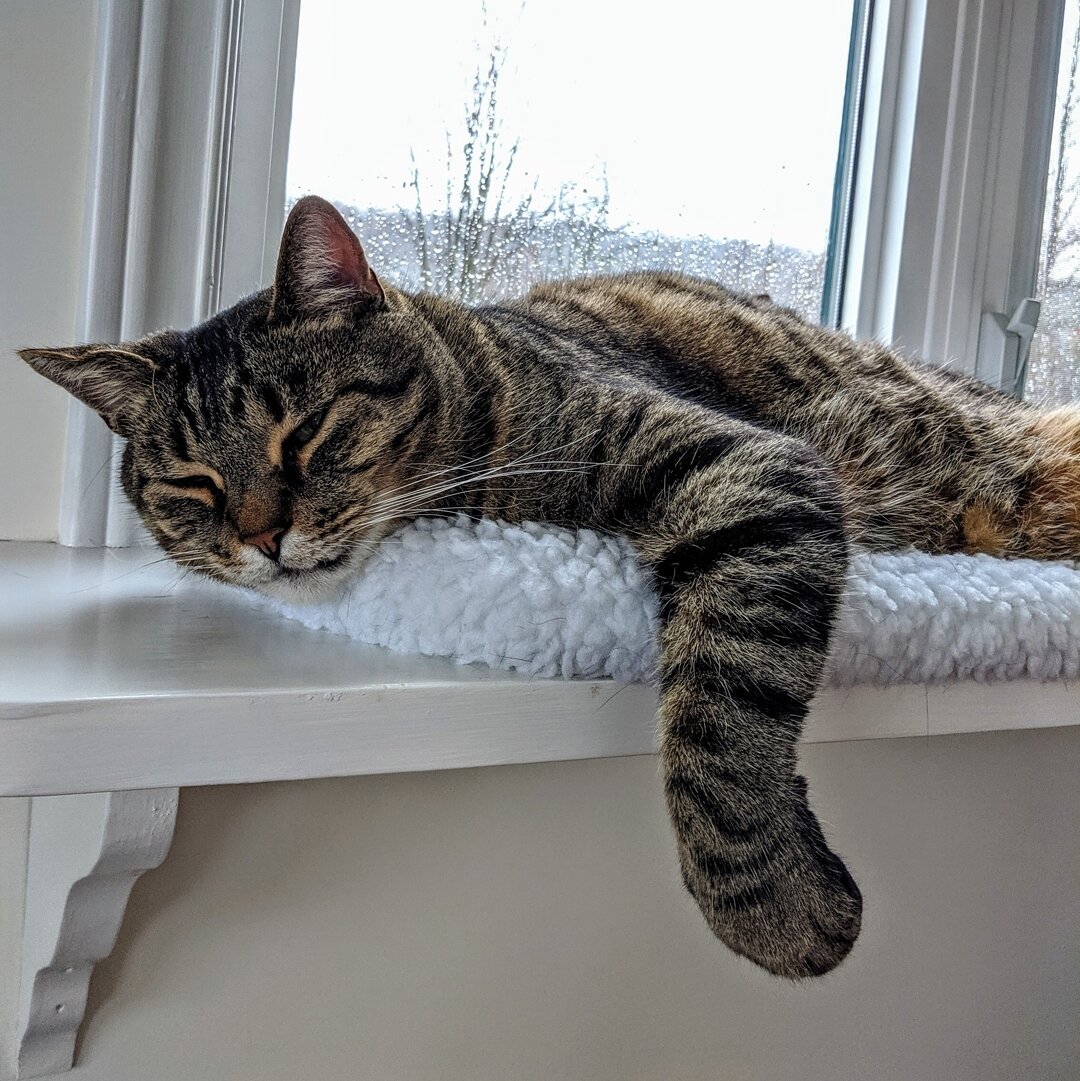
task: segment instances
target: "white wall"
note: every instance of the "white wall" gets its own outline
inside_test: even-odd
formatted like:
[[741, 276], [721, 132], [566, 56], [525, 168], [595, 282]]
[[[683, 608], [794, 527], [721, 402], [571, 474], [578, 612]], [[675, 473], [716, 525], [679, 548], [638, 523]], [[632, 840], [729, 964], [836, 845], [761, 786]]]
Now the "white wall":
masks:
[[90, 1016], [73, 1081], [458, 1081], [1075, 1081], [1080, 1060], [1080, 728], [1037, 732], [813, 746], [804, 755], [820, 809], [867, 896], [865, 933], [849, 962], [827, 979], [793, 986], [766, 976], [716, 945], [679, 885], [652, 758], [184, 791], [174, 849], [165, 864], [138, 883], [117, 950], [94, 977]]
[[0, 5], [0, 462], [0, 539], [55, 539], [68, 396], [30, 371], [12, 352], [21, 346], [70, 344], [74, 336], [95, 32], [96, 5], [88, 0], [4, 0]]

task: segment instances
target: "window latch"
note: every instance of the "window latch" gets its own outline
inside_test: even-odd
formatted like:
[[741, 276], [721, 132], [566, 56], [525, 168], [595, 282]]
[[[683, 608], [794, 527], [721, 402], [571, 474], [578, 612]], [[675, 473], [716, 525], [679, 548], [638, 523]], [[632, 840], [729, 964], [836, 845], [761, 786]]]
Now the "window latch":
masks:
[[987, 382], [1018, 397], [1022, 395], [1031, 343], [1038, 324], [1042, 302], [1029, 296], [1021, 301], [1011, 316], [998, 312], [985, 312], [981, 320], [976, 370], [976, 374]]
[[1023, 386], [1032, 340], [1037, 327], [1041, 309], [1041, 302], [1033, 298], [1025, 298], [1019, 304], [1006, 325], [1006, 332], [1017, 336], [1018, 340], [1016, 367], [1013, 383], [1013, 393], [1018, 397], [1022, 396]]

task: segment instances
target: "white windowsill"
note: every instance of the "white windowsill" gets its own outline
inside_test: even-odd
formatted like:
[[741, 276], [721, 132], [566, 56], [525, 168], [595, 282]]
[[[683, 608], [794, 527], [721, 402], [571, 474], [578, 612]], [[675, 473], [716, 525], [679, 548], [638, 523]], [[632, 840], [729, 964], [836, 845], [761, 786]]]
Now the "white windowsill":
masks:
[[[217, 586], [185, 578], [153, 551], [70, 549], [50, 544], [0, 543], [0, 572], [5, 600], [0, 614], [0, 795], [36, 795], [323, 777], [650, 753], [653, 745], [654, 692], [642, 686], [537, 680], [432, 658], [398, 655], [304, 628]], [[815, 704], [805, 738], [810, 742], [927, 735], [1080, 724], [1080, 693], [1063, 683], [1018, 682], [824, 690]]]
[[[606, 681], [543, 681], [455, 665], [446, 660], [398, 655], [304, 628], [213, 584], [184, 579], [154, 551], [71, 549], [49, 544], [1, 543], [0, 553], [0, 796], [35, 796], [10, 802], [6, 845], [0, 855], [24, 888], [21, 964], [2, 974], [19, 1009], [12, 1054], [20, 1079], [70, 1070], [94, 964], [112, 950], [134, 880], [165, 858], [172, 836], [181, 786], [367, 774], [650, 753], [656, 695], [644, 686], [619, 687]], [[1065, 683], [1015, 683], [825, 690], [814, 704], [806, 739], [819, 742], [1080, 724], [1080, 695]]]

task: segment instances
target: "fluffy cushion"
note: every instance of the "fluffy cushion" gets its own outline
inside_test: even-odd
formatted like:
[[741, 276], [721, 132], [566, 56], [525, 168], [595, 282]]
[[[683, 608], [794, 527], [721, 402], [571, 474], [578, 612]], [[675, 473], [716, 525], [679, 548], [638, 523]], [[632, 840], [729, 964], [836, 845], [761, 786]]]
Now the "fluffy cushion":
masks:
[[[647, 576], [626, 541], [585, 530], [574, 532], [530, 524], [519, 526], [463, 519], [418, 521], [384, 541], [358, 578], [337, 600], [306, 608], [265, 601], [307, 625], [401, 652], [445, 656], [542, 677], [609, 677], [622, 682], [647, 681], [655, 666], [656, 601]], [[984, 556], [861, 553], [853, 560], [834, 648], [830, 679], [836, 684], [942, 681], [948, 679], [1075, 678], [1080, 672], [1080, 571], [1071, 564], [1000, 560]]]

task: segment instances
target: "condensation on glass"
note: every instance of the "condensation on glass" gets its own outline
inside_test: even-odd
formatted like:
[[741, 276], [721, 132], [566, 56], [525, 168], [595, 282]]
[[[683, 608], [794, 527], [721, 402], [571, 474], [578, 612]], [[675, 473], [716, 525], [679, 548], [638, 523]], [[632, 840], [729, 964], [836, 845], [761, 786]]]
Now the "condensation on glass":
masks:
[[1039, 325], [1032, 343], [1024, 388], [1024, 398], [1042, 405], [1057, 405], [1080, 401], [1080, 155], [1077, 144], [1080, 137], [1080, 0], [1067, 0], [1053, 134], [1036, 296], [1043, 301]]
[[589, 0], [403, 0], [391, 5], [357, 5], [348, 0], [303, 0], [288, 168], [288, 202], [312, 192], [333, 200], [355, 230], [381, 278], [404, 288], [434, 291], [475, 304], [520, 294], [540, 280], [583, 274], [667, 268], [713, 278], [740, 290], [766, 294], [816, 320], [821, 304], [853, 0], [761, 0], [757, 2], [670, 0], [659, 20], [654, 9]]

